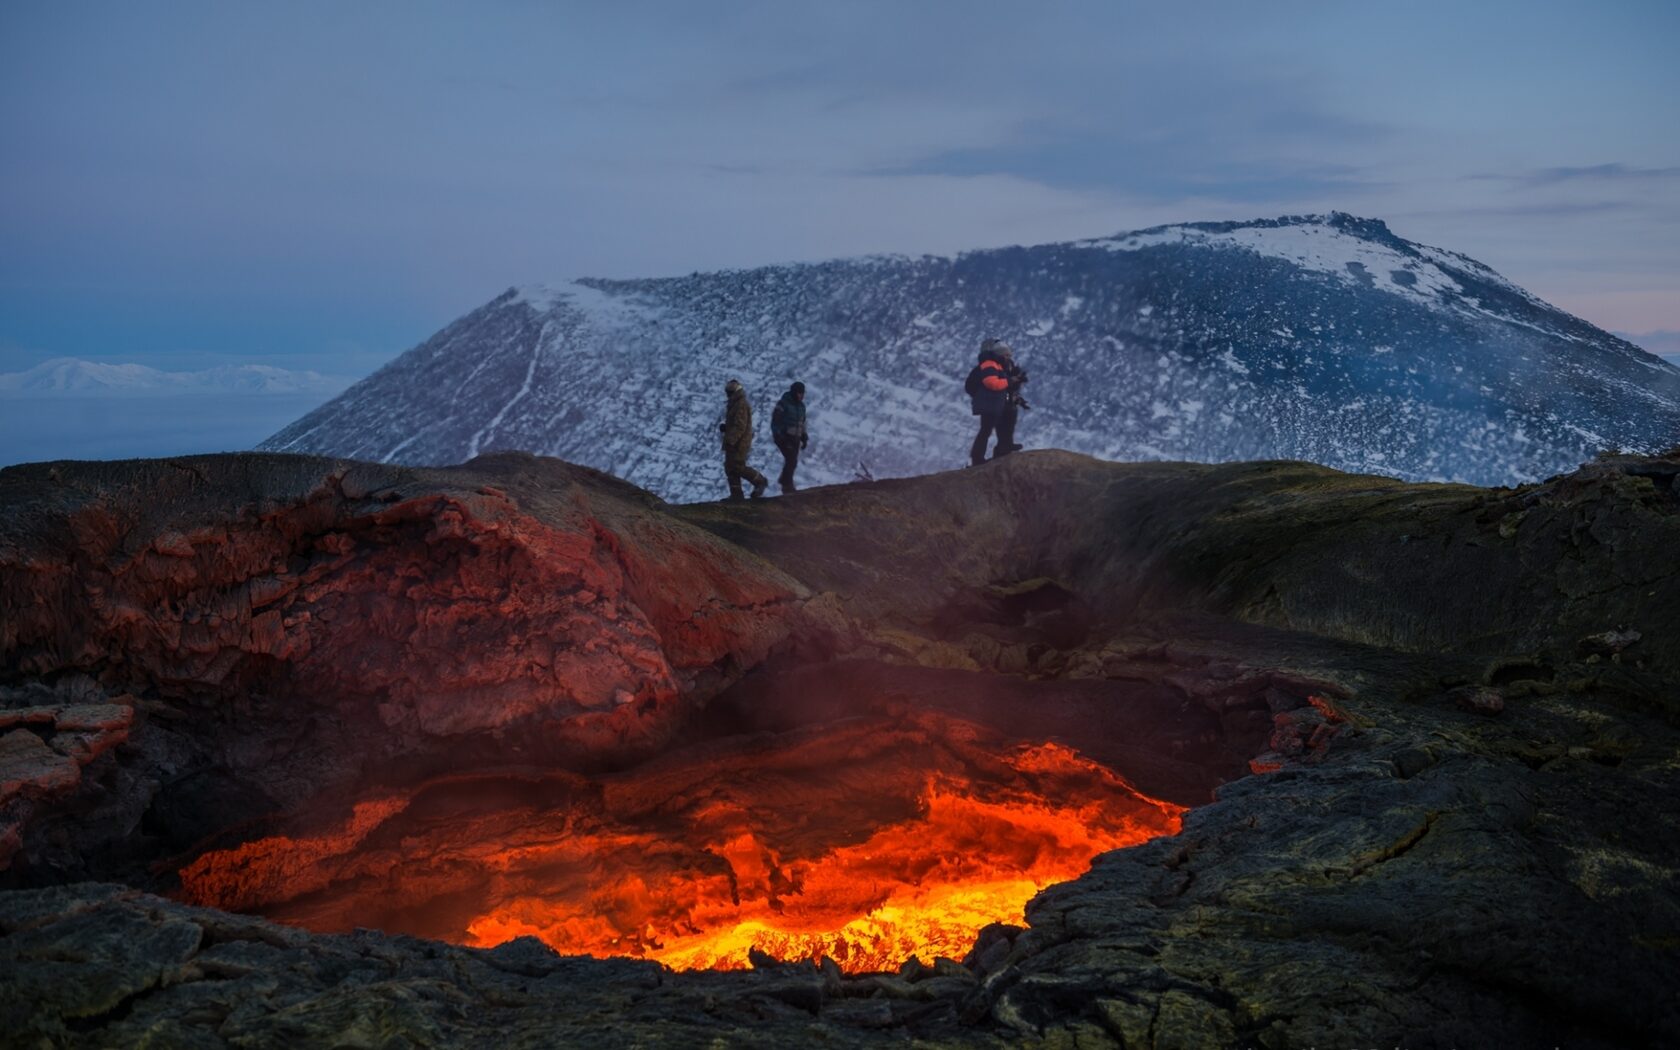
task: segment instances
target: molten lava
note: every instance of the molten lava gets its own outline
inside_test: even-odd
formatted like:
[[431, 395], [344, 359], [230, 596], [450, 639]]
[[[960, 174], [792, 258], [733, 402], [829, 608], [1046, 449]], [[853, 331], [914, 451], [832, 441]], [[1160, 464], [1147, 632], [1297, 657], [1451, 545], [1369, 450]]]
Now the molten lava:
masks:
[[[747, 967], [751, 948], [786, 961], [829, 957], [852, 972], [893, 969], [909, 956], [963, 958], [981, 927], [994, 922], [1021, 923], [1026, 902], [1045, 886], [1079, 876], [1096, 854], [1177, 831], [1182, 809], [1139, 794], [1120, 778], [1058, 744], [1024, 748], [1005, 760], [1030, 784], [1057, 777], [1100, 783], [1105, 790], [1093, 796], [1056, 799], [1026, 786], [986, 790], [942, 776], [929, 778], [916, 815], [880, 827], [865, 840], [799, 859], [746, 824], [740, 811], [726, 805], [709, 809], [692, 833], [717, 864], [706, 870], [670, 872], [652, 881], [633, 870], [602, 870], [599, 883], [583, 893], [527, 896], [504, 902], [468, 924], [470, 943], [488, 947], [522, 935], [535, 935], [561, 952], [644, 956], [678, 969]], [[552, 846], [557, 853], [571, 853], [592, 844], [569, 841]], [[535, 857], [523, 850], [516, 863], [529, 864]]]
[[1039, 889], [1083, 874], [1095, 854], [1177, 832], [1183, 808], [1142, 794], [1117, 773], [1060, 744], [1010, 745], [961, 720], [920, 715], [888, 726], [863, 720], [696, 752], [597, 780], [556, 775], [536, 782], [434, 786], [397, 800], [363, 801], [338, 826], [310, 835], [276, 836], [205, 854], [181, 871], [184, 896], [198, 903], [254, 911], [323, 931], [365, 924], [487, 947], [532, 934], [562, 953], [642, 957], [680, 969], [746, 967], [753, 949], [787, 961], [829, 957], [850, 972], [893, 969], [909, 956], [962, 958], [989, 922], [1022, 923], [1024, 905]]

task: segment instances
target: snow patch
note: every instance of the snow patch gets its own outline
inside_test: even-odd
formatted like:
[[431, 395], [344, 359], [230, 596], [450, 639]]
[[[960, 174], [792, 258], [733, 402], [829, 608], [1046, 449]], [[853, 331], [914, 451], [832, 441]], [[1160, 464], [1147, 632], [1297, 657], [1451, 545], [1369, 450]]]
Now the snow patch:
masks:
[[534, 343], [530, 361], [521, 387], [487, 424], [472, 436], [468, 444], [467, 459], [475, 458], [478, 454], [482, 441], [500, 425], [512, 407], [529, 394], [536, 371], [552, 322], [545, 322]]
[[1135, 251], [1168, 244], [1214, 249], [1235, 248], [1290, 262], [1306, 270], [1327, 274], [1349, 283], [1369, 282], [1373, 288], [1439, 306], [1444, 295], [1460, 295], [1464, 288], [1433, 260], [1446, 253], [1431, 255], [1402, 251], [1386, 243], [1366, 239], [1321, 220], [1272, 225], [1240, 226], [1226, 231], [1210, 231], [1177, 226], [1142, 234], [1123, 235], [1102, 243], [1109, 251]]

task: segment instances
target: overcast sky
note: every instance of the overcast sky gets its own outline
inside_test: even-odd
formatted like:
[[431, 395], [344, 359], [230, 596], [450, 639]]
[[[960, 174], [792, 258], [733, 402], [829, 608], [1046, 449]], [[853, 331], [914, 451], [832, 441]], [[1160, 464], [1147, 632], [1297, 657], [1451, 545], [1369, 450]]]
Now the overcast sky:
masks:
[[931, 252], [1102, 235], [1151, 224], [1339, 209], [1384, 219], [1402, 236], [1467, 252], [1551, 301], [1607, 328], [1636, 332], [1680, 327], [1680, 3], [1014, 3], [230, 3], [7, 2], [0, 16], [0, 371], [61, 354], [189, 368], [229, 358], [360, 374], [512, 284], [579, 276], [647, 276], [883, 251]]

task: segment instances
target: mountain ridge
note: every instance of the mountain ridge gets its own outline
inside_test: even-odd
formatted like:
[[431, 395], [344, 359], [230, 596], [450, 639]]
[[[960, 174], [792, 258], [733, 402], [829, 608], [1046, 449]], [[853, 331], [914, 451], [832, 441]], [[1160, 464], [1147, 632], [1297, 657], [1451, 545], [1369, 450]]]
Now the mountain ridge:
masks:
[[328, 375], [310, 370], [293, 370], [260, 364], [227, 365], [195, 370], [164, 370], [137, 363], [111, 363], [59, 356], [18, 372], [0, 373], [0, 394], [71, 395], [99, 394], [156, 395], [215, 393], [248, 394], [338, 392], [352, 381], [347, 377]]
[[[1610, 447], [1652, 452], [1680, 442], [1680, 371], [1631, 344], [1552, 307], [1472, 258], [1400, 238], [1383, 221], [1338, 213], [1168, 225], [1082, 241], [970, 251], [951, 256], [873, 256], [646, 279], [595, 279], [512, 287], [259, 446], [412, 464], [457, 462], [503, 448], [558, 456], [620, 475], [673, 501], [713, 498], [724, 490], [714, 427], [726, 378], [741, 378], [763, 417], [780, 390], [797, 377], [810, 389], [812, 443], [801, 471], [809, 483], [922, 473], [961, 463], [973, 426], [960, 386], [981, 337], [1004, 337], [1034, 374], [1019, 439], [1115, 459], [1297, 459], [1414, 479], [1509, 485], [1559, 473]], [[761, 440], [754, 458], [766, 468], [776, 453]]]

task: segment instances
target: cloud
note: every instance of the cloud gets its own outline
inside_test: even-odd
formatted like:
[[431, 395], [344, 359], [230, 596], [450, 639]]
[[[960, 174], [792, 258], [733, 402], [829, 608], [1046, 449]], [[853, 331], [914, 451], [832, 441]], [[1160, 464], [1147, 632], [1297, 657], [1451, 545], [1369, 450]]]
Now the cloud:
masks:
[[1426, 216], [1451, 216], [1463, 219], [1485, 219], [1495, 217], [1530, 218], [1557, 218], [1625, 212], [1636, 209], [1636, 205], [1627, 201], [1554, 201], [1511, 205], [1476, 203], [1453, 208], [1418, 211], [1403, 213], [1409, 217]]
[[1642, 168], [1618, 162], [1593, 165], [1549, 167], [1516, 174], [1480, 174], [1465, 176], [1467, 180], [1484, 181], [1504, 181], [1529, 186], [1546, 186], [1569, 182], [1588, 181], [1624, 181], [1680, 178], [1680, 166]]
[[1388, 184], [1359, 168], [1342, 164], [1265, 161], [1243, 162], [1182, 146], [1158, 143], [1148, 147], [1126, 137], [1071, 133], [1054, 136], [1035, 135], [1022, 142], [950, 150], [929, 156], [908, 165], [873, 172], [886, 175], [1013, 176], [1056, 188], [1111, 191], [1157, 201], [1205, 197], [1255, 204], [1293, 202], [1375, 192]]
[[[1594, 320], [1638, 328], [1680, 325], [1680, 203], [1671, 191], [1674, 63], [1607, 46], [1665, 39], [1628, 13], [1593, 18], [1466, 8], [1439, 49], [1437, 24], [1394, 6], [1209, 2], [1179, 7], [1066, 2], [1032, 6], [959, 3], [483, 5], [469, 14], [392, 2], [321, 6], [307, 19], [281, 8], [182, 1], [165, 11], [111, 3], [95, 18], [59, 4], [19, 8], [0, 38], [0, 95], [30, 102], [0, 109], [7, 192], [0, 197], [0, 336], [51, 355], [145, 357], [202, 352], [331, 357], [335, 338], [394, 354], [510, 284], [583, 275], [636, 277], [882, 251], [933, 252], [1098, 235], [1163, 223], [1339, 209], [1396, 220], [1396, 233], [1471, 253], [1523, 284], [1594, 299]], [[1567, 78], [1538, 56], [1596, 33], [1607, 42]]]

